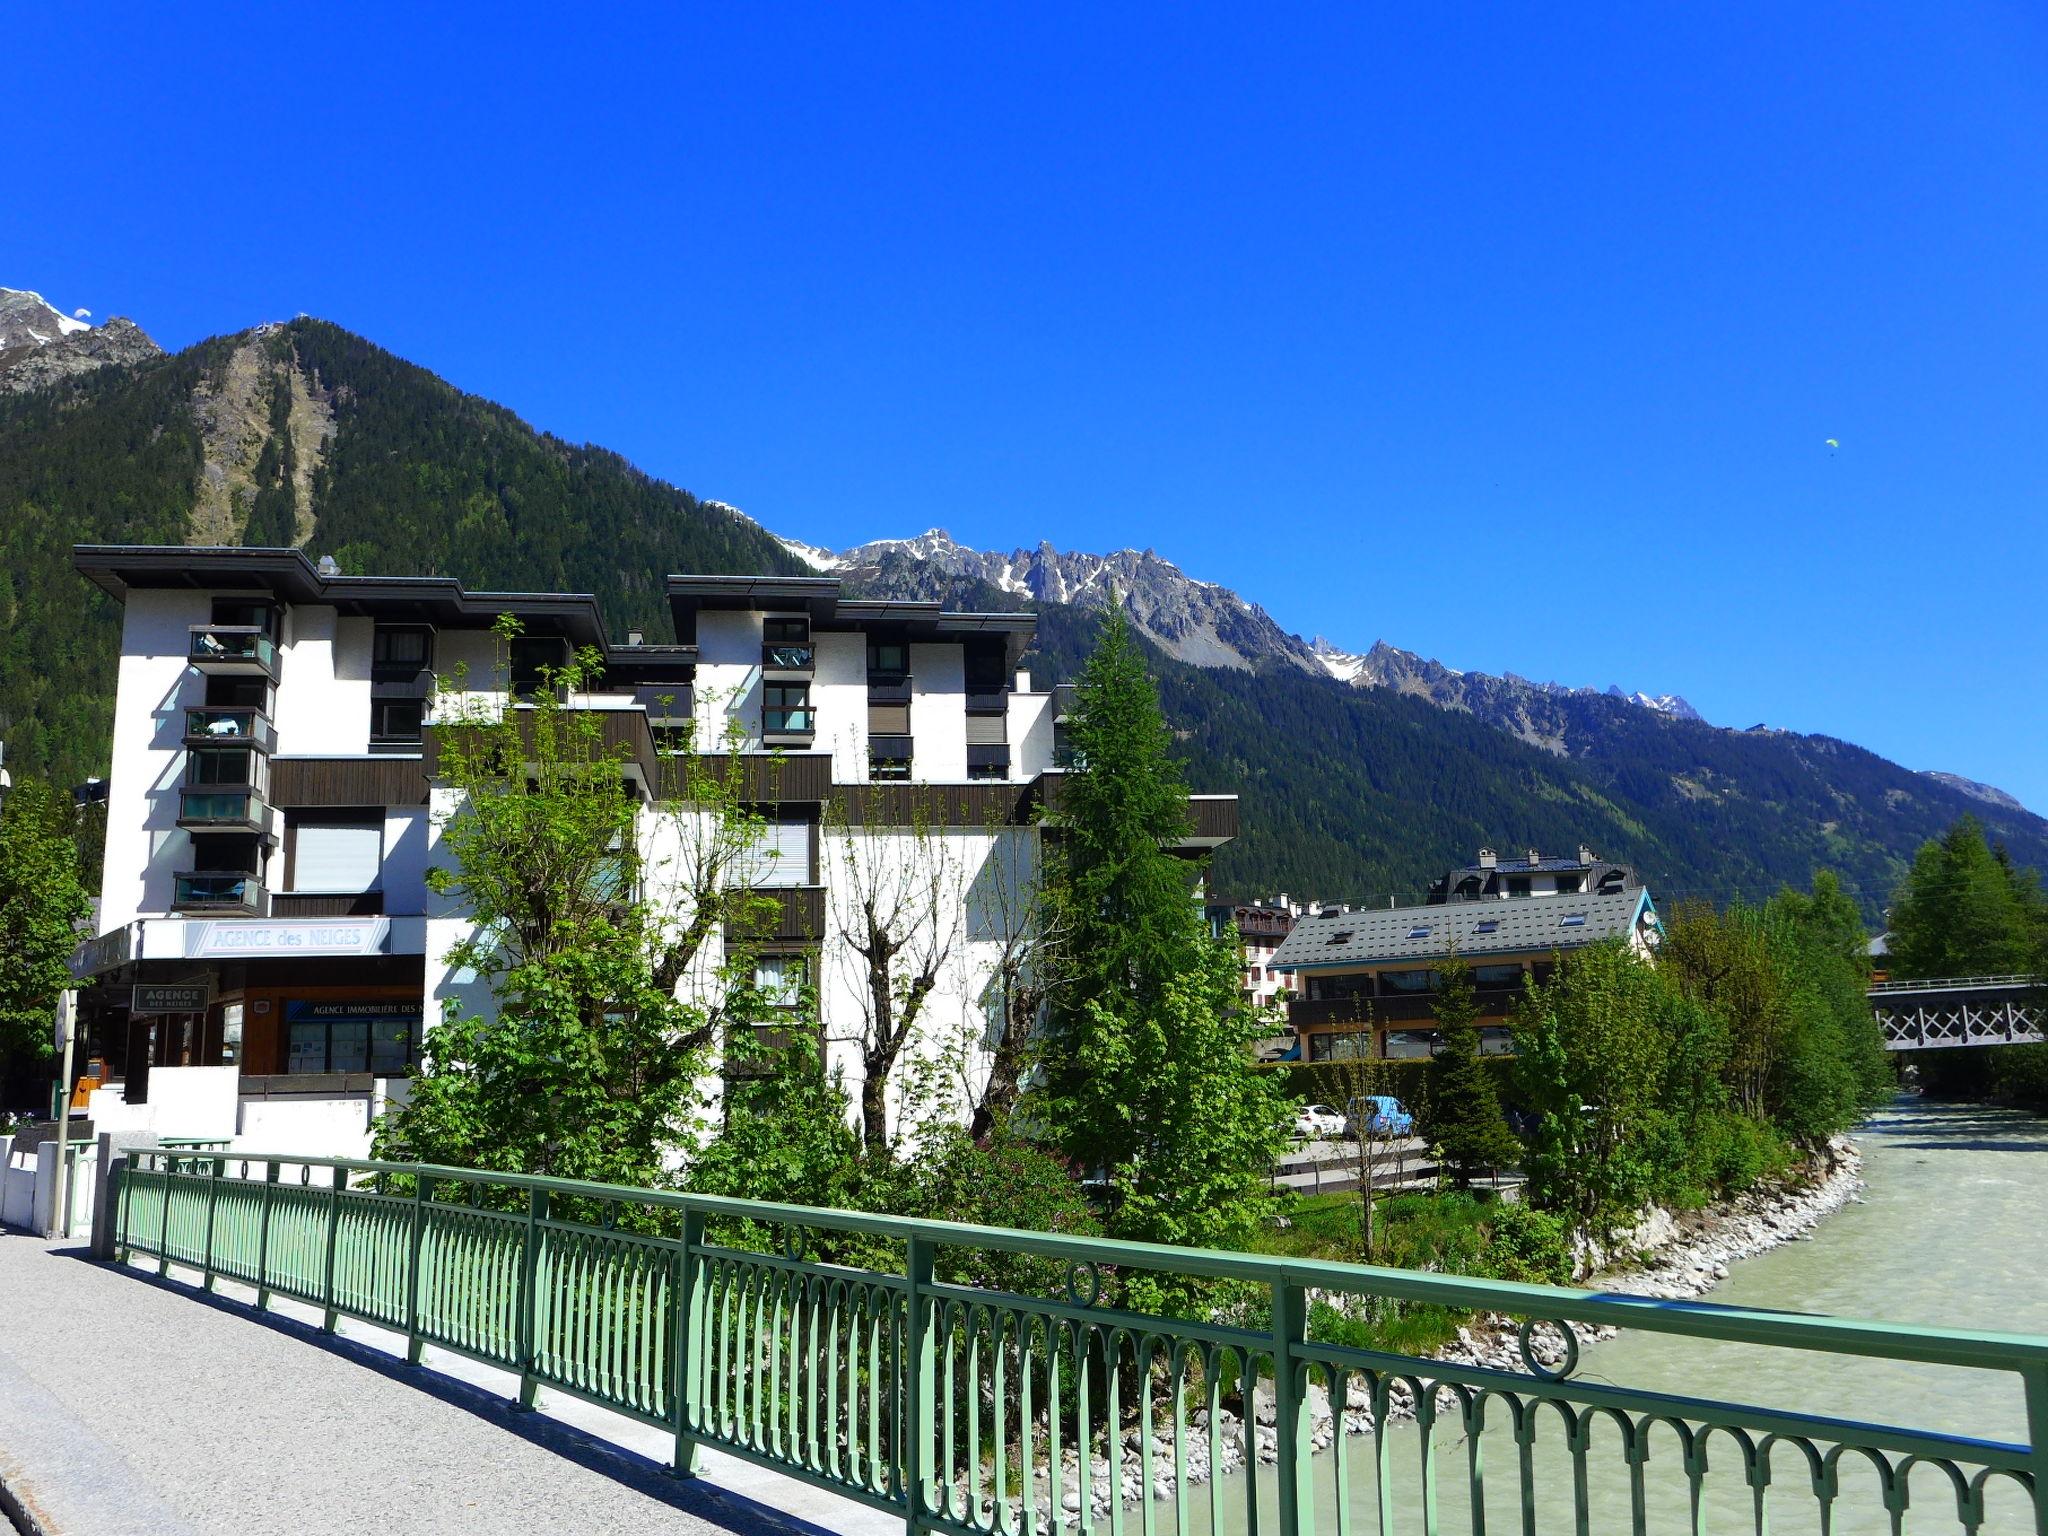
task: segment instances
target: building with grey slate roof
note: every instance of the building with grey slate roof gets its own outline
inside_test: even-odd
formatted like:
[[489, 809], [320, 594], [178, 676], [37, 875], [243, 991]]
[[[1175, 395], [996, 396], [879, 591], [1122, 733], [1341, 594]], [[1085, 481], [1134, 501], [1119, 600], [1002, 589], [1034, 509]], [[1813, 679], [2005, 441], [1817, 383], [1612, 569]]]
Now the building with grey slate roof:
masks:
[[1271, 968], [1294, 975], [1298, 995], [1290, 1005], [1290, 1020], [1301, 1039], [1303, 1059], [1313, 1061], [1363, 1054], [1396, 1058], [1428, 1056], [1435, 1031], [1434, 996], [1438, 965], [1455, 950], [1470, 967], [1479, 1006], [1483, 1048], [1496, 1052], [1508, 1049], [1504, 1020], [1530, 980], [1546, 980], [1562, 954], [1618, 936], [1647, 957], [1661, 940], [1661, 927], [1648, 890], [1639, 886], [1605, 894], [1581, 892], [1528, 900], [1467, 901], [1351, 911], [1332, 909], [1298, 920], [1271, 960]]

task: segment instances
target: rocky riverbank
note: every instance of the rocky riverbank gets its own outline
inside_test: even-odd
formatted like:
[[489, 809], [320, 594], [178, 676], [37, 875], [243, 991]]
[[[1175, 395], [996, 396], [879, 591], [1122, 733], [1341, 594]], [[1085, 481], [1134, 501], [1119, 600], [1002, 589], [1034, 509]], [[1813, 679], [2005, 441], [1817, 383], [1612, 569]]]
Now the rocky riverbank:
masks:
[[[1701, 1297], [1727, 1276], [1732, 1263], [1809, 1236], [1824, 1218], [1858, 1198], [1862, 1185], [1861, 1154], [1847, 1137], [1838, 1137], [1788, 1182], [1693, 1214], [1654, 1210], [1619, 1240], [1583, 1283], [1587, 1288], [1668, 1299]], [[1517, 1319], [1484, 1313], [1432, 1358], [1525, 1374]], [[1140, 1434], [1134, 1429], [1126, 1433], [1120, 1493], [1127, 1504], [1144, 1497], [1144, 1472], [1152, 1471], [1152, 1497], [1169, 1500], [1175, 1495], [1170, 1429], [1155, 1435], [1154, 1468], [1140, 1466]], [[1186, 1457], [1188, 1483], [1206, 1483], [1211, 1471], [1208, 1414], [1199, 1410], [1190, 1414]], [[1245, 1435], [1239, 1415], [1225, 1408], [1217, 1414], [1221, 1472], [1241, 1472], [1245, 1461]], [[1254, 1443], [1259, 1461], [1271, 1464], [1277, 1457], [1275, 1414], [1269, 1391], [1262, 1386], [1253, 1397]], [[1310, 1386], [1313, 1449], [1326, 1450], [1335, 1438], [1336, 1424], [1325, 1389]], [[1533, 1334], [1530, 1348], [1540, 1365], [1553, 1368], [1564, 1358], [1564, 1345], [1549, 1328]], [[1094, 1457], [1091, 1481], [1095, 1517], [1106, 1516], [1112, 1482], [1105, 1457]], [[1079, 1512], [1078, 1457], [1071, 1449], [1065, 1456], [1062, 1502], [1070, 1513]], [[1342, 1431], [1349, 1436], [1373, 1433], [1374, 1418], [1363, 1406], [1346, 1405]], [[1389, 1418], [1413, 1418], [1413, 1403], [1405, 1382], [1389, 1386]], [[1580, 1327], [1575, 1331], [1582, 1346], [1615, 1336], [1614, 1328]]]

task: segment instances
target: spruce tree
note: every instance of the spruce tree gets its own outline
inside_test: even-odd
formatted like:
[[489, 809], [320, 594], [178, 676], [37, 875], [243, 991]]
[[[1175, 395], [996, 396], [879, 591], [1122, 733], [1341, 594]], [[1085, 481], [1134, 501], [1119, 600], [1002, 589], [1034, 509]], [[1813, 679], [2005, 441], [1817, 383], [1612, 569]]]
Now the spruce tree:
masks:
[[1475, 998], [1469, 968], [1455, 951], [1440, 965], [1435, 1004], [1437, 1026], [1436, 1051], [1430, 1067], [1425, 1132], [1438, 1151], [1444, 1168], [1458, 1188], [1467, 1189], [1479, 1173], [1519, 1163], [1522, 1146], [1505, 1123], [1493, 1079], [1481, 1055]]
[[1195, 896], [1198, 868], [1169, 851], [1188, 831], [1186, 794], [1151, 678], [1121, 609], [1111, 601], [1097, 645], [1078, 681], [1071, 761], [1047, 835], [1047, 898], [1053, 931], [1063, 936], [1031, 1122], [1043, 1128], [1082, 1171], [1105, 1179], [1110, 1232], [1135, 1239], [1219, 1245], [1243, 1240], [1256, 1220], [1271, 1160], [1282, 1143], [1286, 1100], [1253, 1066], [1258, 1022], [1242, 1005], [1235, 948], [1210, 934]]

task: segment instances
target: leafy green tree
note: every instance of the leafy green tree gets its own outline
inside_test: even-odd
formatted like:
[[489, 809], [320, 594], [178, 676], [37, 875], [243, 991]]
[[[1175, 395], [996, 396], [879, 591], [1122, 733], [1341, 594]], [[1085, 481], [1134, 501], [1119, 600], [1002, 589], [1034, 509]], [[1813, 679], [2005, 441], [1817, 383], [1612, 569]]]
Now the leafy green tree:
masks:
[[1537, 1116], [1525, 1166], [1533, 1197], [1543, 1206], [1564, 1213], [1583, 1234], [1604, 1240], [1653, 1193], [1657, 1184], [1656, 1121], [1666, 1044], [1663, 1020], [1666, 989], [1656, 972], [1619, 940], [1591, 946], [1559, 964], [1550, 980], [1530, 986], [1512, 1019], [1518, 1053], [1516, 1076], [1521, 1098]]
[[1434, 1005], [1437, 1027], [1423, 1135], [1437, 1150], [1456, 1188], [1466, 1190], [1481, 1173], [1519, 1164], [1523, 1148], [1504, 1120], [1493, 1077], [1482, 1058], [1473, 983], [1468, 965], [1455, 951], [1440, 963]]
[[9, 1086], [41, 1070], [50, 1053], [55, 1005], [60, 994], [74, 985], [68, 959], [80, 940], [77, 928], [91, 908], [79, 875], [79, 856], [72, 834], [68, 806], [45, 782], [31, 778], [13, 788], [0, 805], [0, 1104], [7, 1103]]
[[1966, 814], [1944, 834], [1921, 845], [1891, 907], [1888, 948], [1891, 968], [1900, 978], [1923, 979], [1978, 975], [2031, 973], [2041, 962], [2045, 916], [2039, 880], [2033, 871], [2017, 868], [2003, 850], [1988, 846], [1980, 822]]
[[1057, 931], [1066, 937], [1041, 1060], [1043, 1077], [1025, 1110], [1081, 1169], [1106, 1181], [1109, 1230], [1120, 1236], [1181, 1243], [1234, 1244], [1254, 1228], [1265, 1197], [1264, 1177], [1284, 1139], [1285, 1098], [1252, 1064], [1258, 1020], [1243, 1007], [1235, 946], [1210, 934], [1192, 892], [1197, 869], [1168, 851], [1188, 830], [1186, 797], [1151, 680], [1121, 609], [1112, 604], [1078, 685], [1072, 763], [1048, 829], [1047, 899]]
[[[601, 715], [560, 702], [593, 679], [598, 659], [586, 653], [551, 673], [526, 702], [502, 709], [460, 686], [444, 687], [437, 734], [441, 774], [453, 795], [453, 808], [439, 819], [443, 862], [429, 873], [430, 886], [465, 910], [473, 926], [446, 959], [489, 984], [492, 1006], [468, 1009], [455, 1002], [428, 1035], [409, 1101], [379, 1124], [379, 1152], [441, 1163], [639, 1185], [665, 1184], [673, 1150], [695, 1138], [705, 1107], [698, 1089], [716, 1043], [749, 1025], [759, 1004], [745, 947], [728, 945], [716, 964], [704, 945], [723, 926], [743, 928], [757, 898], [734, 876], [759, 827], [690, 753], [667, 760], [682, 777], [680, 811], [659, 839], [644, 826], [620, 750], [606, 743]], [[509, 644], [518, 628], [508, 619], [500, 633]]]

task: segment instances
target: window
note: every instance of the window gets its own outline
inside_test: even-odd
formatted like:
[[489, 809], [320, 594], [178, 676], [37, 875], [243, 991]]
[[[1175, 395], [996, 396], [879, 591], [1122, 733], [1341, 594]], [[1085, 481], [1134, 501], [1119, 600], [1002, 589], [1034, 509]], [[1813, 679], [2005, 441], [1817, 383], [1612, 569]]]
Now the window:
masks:
[[905, 781], [911, 777], [912, 758], [907, 754], [897, 755], [893, 750], [874, 744], [870, 751], [869, 769], [871, 781]]
[[295, 821], [288, 830], [293, 841], [291, 856], [291, 889], [296, 892], [360, 893], [379, 889], [383, 830], [382, 820], [350, 821]]
[[1432, 1030], [1394, 1030], [1384, 1036], [1385, 1056], [1390, 1059], [1405, 1060], [1424, 1059], [1433, 1055], [1437, 1034]]
[[511, 640], [509, 648], [510, 682], [512, 693], [525, 696], [536, 692], [551, 675], [563, 667], [568, 659], [566, 641], [553, 637], [520, 636]]
[[964, 662], [965, 683], [968, 690], [974, 692], [1003, 689], [1005, 681], [1006, 652], [1000, 647], [969, 646], [965, 651]]
[[1333, 1000], [1370, 997], [1374, 989], [1373, 978], [1368, 974], [1313, 976], [1308, 978], [1308, 995], [1313, 1000]]
[[394, 627], [379, 625], [373, 633], [373, 674], [408, 678], [429, 666], [429, 631], [419, 628]]
[[815, 731], [814, 714], [810, 706], [808, 683], [764, 684], [763, 730], [770, 734], [807, 734]]
[[1329, 946], [1339, 946], [1350, 943], [1355, 938], [1355, 930], [1343, 930], [1335, 933], [1325, 942]]
[[219, 707], [247, 708], [269, 713], [269, 682], [261, 677], [210, 676], [206, 680], [204, 701], [208, 706]]
[[420, 1003], [404, 1001], [339, 1001], [288, 999], [283, 1006], [287, 1032], [287, 1070], [292, 1073], [349, 1072], [393, 1076], [403, 1073], [414, 1059], [422, 1015]]
[[1380, 973], [1380, 986], [1383, 993], [1421, 994], [1432, 991], [1436, 983], [1436, 974], [1433, 970], [1415, 969], [1414, 970], [1384, 971]]
[[215, 598], [212, 603], [211, 621], [214, 626], [259, 628], [274, 640], [277, 634], [277, 607], [267, 600], [242, 598]]
[[1481, 893], [1481, 882], [1479, 878], [1468, 876], [1460, 881], [1457, 887], [1457, 895], [1463, 899], [1477, 899]]
[[416, 744], [422, 740], [422, 726], [425, 703], [418, 699], [372, 699], [371, 740], [381, 744], [403, 743]]
[[1482, 965], [1472, 967], [1472, 980], [1475, 987], [1488, 988], [1509, 988], [1522, 986], [1523, 974], [1520, 965]]
[[1507, 882], [1509, 897], [1526, 897], [1532, 894], [1531, 880], [1525, 876], [1510, 876]]
[[767, 1006], [792, 1008], [798, 1006], [808, 975], [807, 958], [800, 954], [765, 954], [756, 958], [753, 969], [753, 986]]
[[1490, 919], [1478, 923], [1474, 930], [1475, 935], [1488, 935], [1496, 933], [1499, 928], [1499, 921]]
[[186, 783], [190, 785], [224, 785], [253, 786], [256, 782], [253, 775], [256, 771], [255, 754], [245, 748], [204, 748], [191, 750], [187, 755]]
[[801, 616], [789, 616], [771, 615], [764, 619], [763, 639], [766, 644], [808, 644], [811, 637], [809, 618]]
[[1002, 782], [1008, 780], [1008, 763], [996, 761], [994, 762], [970, 762], [967, 771], [968, 781], [987, 781]]
[[867, 671], [872, 676], [900, 677], [908, 674], [907, 647], [904, 643], [892, 641], [870, 642], [867, 648]]
[[1582, 876], [1576, 874], [1558, 875], [1556, 882], [1556, 889], [1558, 894], [1577, 894], [1582, 888]]
[[1405, 937], [1410, 940], [1426, 939], [1432, 930], [1427, 926], [1418, 926], [1410, 929]]
[[1587, 915], [1582, 913], [1566, 914], [1560, 921], [1560, 927], [1582, 927], [1586, 925]]
[[771, 821], [762, 828], [760, 838], [744, 857], [735, 873], [738, 882], [751, 887], [781, 888], [808, 884], [810, 880], [815, 825], [806, 821]]

